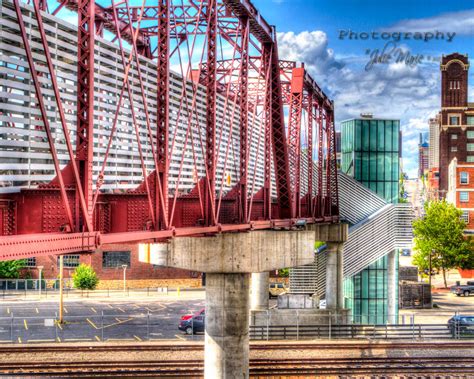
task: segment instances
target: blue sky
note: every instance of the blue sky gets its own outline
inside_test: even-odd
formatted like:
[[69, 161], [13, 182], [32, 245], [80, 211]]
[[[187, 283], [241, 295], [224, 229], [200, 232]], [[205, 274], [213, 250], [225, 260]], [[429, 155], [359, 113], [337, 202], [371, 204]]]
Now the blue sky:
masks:
[[[474, 1], [375, 1], [333, 0], [329, 1], [287, 0], [253, 0], [255, 4], [269, 23], [276, 25], [279, 33], [279, 49], [281, 58], [304, 61], [307, 68], [329, 96], [335, 100], [336, 122], [359, 115], [362, 112], [373, 112], [375, 117], [400, 118], [403, 135], [403, 167], [410, 177], [415, 177], [418, 165], [417, 148], [419, 133], [428, 130], [428, 119], [436, 114], [440, 106], [440, 81], [439, 62], [425, 57], [437, 58], [455, 51], [474, 57]], [[404, 33], [431, 32], [456, 33], [451, 42], [433, 39], [427, 42], [412, 39], [399, 41], [397, 46], [415, 56], [420, 54], [424, 56], [417, 65], [409, 66], [402, 62], [396, 63], [393, 57], [390, 62], [376, 65], [366, 72], [365, 67], [370, 58], [366, 50], [383, 49], [386, 41], [380, 40], [340, 39], [340, 30], [351, 30], [355, 32], [400, 32]], [[470, 100], [474, 102], [474, 69], [470, 69]]]

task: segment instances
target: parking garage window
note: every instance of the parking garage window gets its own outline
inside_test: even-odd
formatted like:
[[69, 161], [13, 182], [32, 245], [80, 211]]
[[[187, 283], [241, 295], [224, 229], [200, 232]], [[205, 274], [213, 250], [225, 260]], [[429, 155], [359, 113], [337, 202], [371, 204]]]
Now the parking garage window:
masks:
[[125, 265], [130, 268], [131, 262], [131, 251], [103, 251], [102, 264], [103, 268], [120, 268]]

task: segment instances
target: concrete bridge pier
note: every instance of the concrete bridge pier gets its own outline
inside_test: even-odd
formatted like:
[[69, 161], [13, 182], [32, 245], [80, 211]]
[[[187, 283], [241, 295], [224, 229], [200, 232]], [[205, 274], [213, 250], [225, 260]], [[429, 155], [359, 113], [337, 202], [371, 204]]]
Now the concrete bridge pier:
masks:
[[251, 310], [265, 310], [269, 308], [269, 272], [262, 272], [260, 273], [252, 273], [251, 278], [251, 296], [250, 294], [251, 302]]
[[172, 239], [168, 244], [159, 246], [160, 260], [165, 266], [197, 271], [206, 272], [205, 367], [205, 379], [249, 378], [249, 317], [250, 301], [249, 288], [250, 274], [254, 273], [255, 280], [254, 305], [261, 307], [268, 307], [268, 271], [309, 264], [314, 261], [314, 252], [315, 234], [314, 230], [274, 230], [269, 231], [254, 231], [247, 233], [224, 233], [210, 237], [180, 237]]
[[326, 309], [340, 310], [344, 308], [343, 281], [343, 243], [327, 243], [327, 254], [326, 279], [326, 290], [325, 294], [326, 300]]
[[248, 364], [249, 360], [249, 280], [250, 274], [244, 273], [227, 273], [223, 274], [207, 274], [206, 279], [205, 356], [205, 367], [204, 374], [205, 378], [248, 378], [249, 372]]

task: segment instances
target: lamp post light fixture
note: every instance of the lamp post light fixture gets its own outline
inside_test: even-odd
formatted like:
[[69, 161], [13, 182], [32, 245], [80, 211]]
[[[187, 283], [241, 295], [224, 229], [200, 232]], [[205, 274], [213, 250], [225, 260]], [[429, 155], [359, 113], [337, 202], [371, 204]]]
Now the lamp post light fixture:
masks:
[[41, 298], [42, 290], [42, 273], [44, 266], [37, 266], [37, 267], [39, 271], [39, 298]]
[[126, 270], [128, 266], [125, 264], [122, 265], [123, 271], [123, 290], [125, 293], [126, 289]]

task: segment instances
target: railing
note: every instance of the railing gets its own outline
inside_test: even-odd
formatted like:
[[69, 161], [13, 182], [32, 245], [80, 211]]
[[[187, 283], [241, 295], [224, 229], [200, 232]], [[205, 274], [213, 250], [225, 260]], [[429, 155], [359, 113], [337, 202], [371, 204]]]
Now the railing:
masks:
[[273, 325], [265, 326], [250, 326], [250, 338], [254, 340], [280, 340], [291, 339], [295, 340], [320, 339], [390, 339], [394, 340], [409, 339], [413, 340], [422, 339], [433, 339], [437, 340], [446, 339], [465, 339], [469, 338], [474, 339], [474, 327], [470, 329], [457, 324], [450, 327], [446, 324], [422, 324], [400, 325], [367, 325], [348, 324], [346, 325], [293, 325], [277, 326]]

